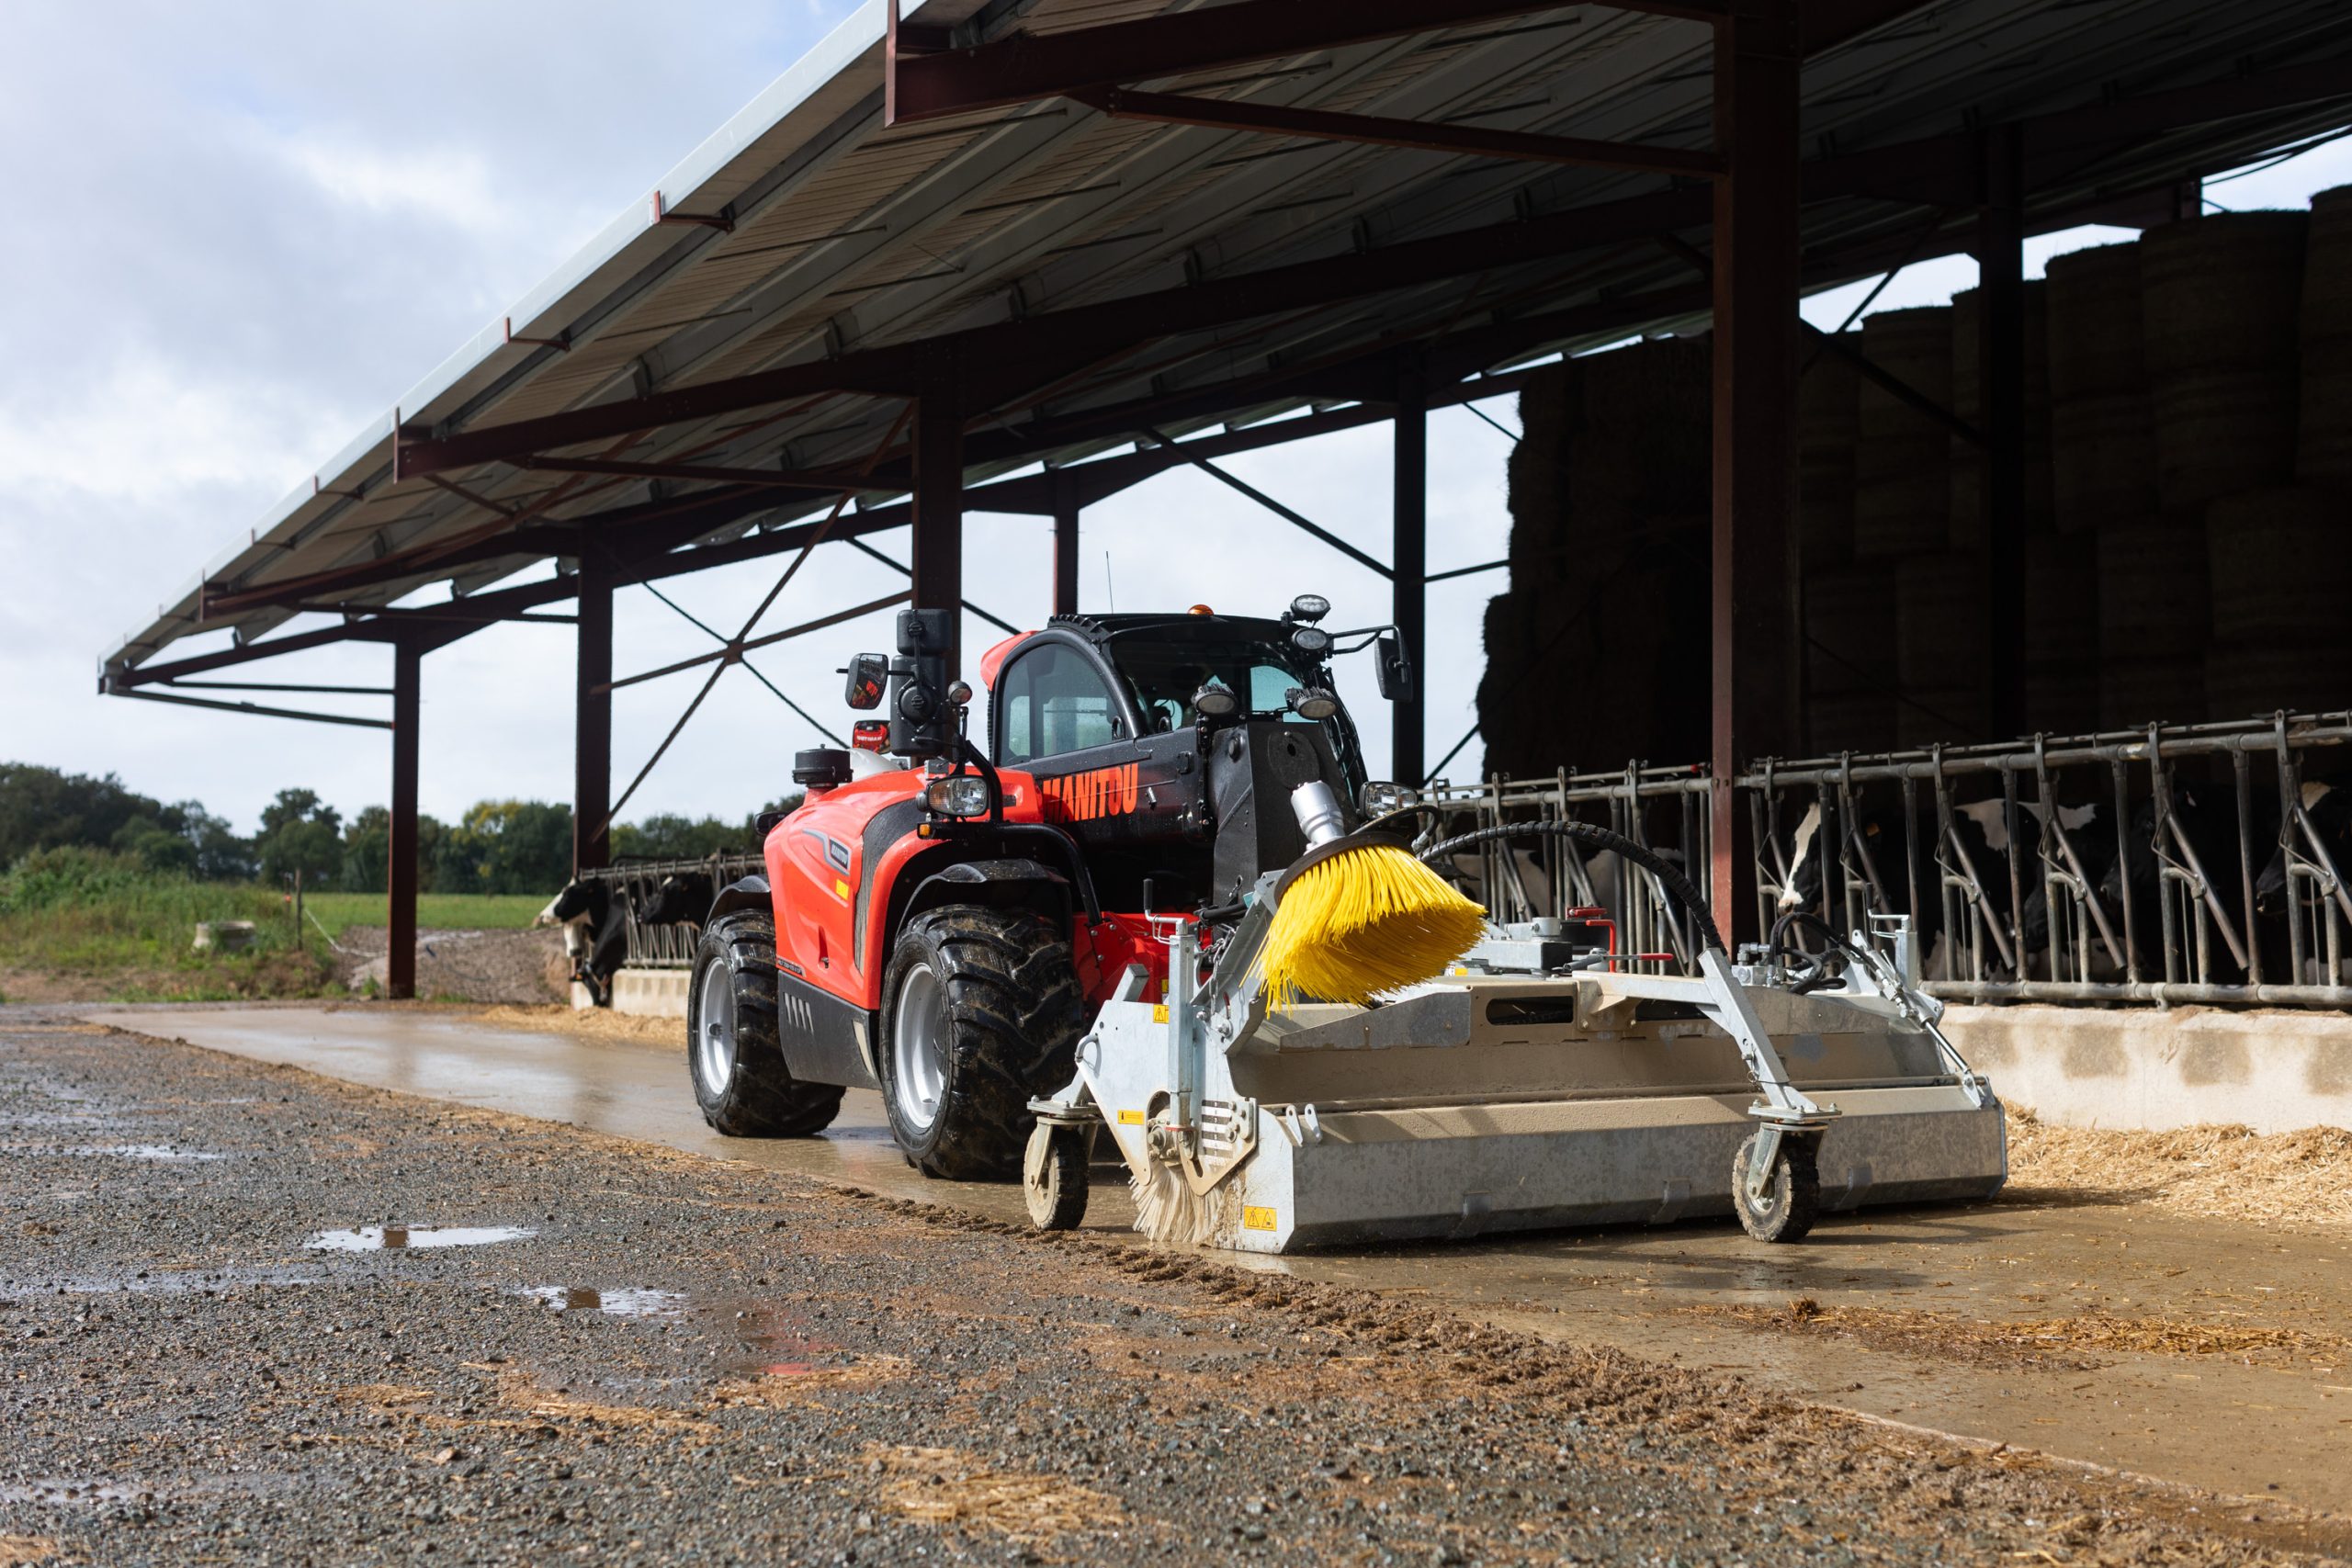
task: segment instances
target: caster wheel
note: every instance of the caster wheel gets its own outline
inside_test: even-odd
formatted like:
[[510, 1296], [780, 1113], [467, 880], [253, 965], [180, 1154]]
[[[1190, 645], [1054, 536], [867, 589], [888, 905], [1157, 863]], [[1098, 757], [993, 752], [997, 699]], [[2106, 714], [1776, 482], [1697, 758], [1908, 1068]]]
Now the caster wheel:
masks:
[[1807, 1235], [1819, 1213], [1819, 1184], [1816, 1137], [1782, 1134], [1770, 1173], [1758, 1197], [1750, 1198], [1747, 1179], [1759, 1137], [1752, 1133], [1741, 1145], [1732, 1164], [1732, 1191], [1740, 1223], [1750, 1236], [1768, 1243], [1793, 1243]]
[[1092, 1129], [1053, 1125], [1041, 1122], [1034, 1127], [1024, 1151], [1023, 1187], [1028, 1214], [1036, 1229], [1046, 1231], [1074, 1230], [1083, 1220], [1088, 1201], [1088, 1168], [1092, 1141]]

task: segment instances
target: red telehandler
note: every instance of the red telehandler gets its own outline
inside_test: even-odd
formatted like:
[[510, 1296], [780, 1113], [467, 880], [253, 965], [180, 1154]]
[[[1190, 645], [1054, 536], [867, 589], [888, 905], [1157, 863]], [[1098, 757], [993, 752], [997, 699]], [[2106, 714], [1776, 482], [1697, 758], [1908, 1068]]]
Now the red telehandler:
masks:
[[[722, 889], [704, 927], [689, 996], [690, 1066], [706, 1120], [728, 1135], [814, 1135], [833, 1121], [847, 1085], [879, 1089], [899, 1147], [927, 1175], [967, 1179], [1023, 1179], [1032, 1219], [1049, 1229], [1079, 1223], [1097, 1137], [1115, 1143], [1154, 1235], [1256, 1250], [1734, 1212], [1760, 1240], [1794, 1241], [1828, 1208], [1989, 1194], [2007, 1175], [2000, 1104], [1942, 1036], [1905, 922], [1874, 918], [1869, 932], [1781, 931], [1731, 955], [1680, 869], [1632, 840], [1577, 820], [1497, 823], [1449, 840], [1408, 789], [1371, 781], [1329, 660], [1370, 649], [1383, 695], [1400, 695], [1413, 674], [1392, 627], [1329, 633], [1326, 600], [1301, 595], [1279, 619], [1188, 614], [1058, 616], [985, 654], [985, 733], [968, 733], [971, 691], [947, 676], [947, 614], [902, 611], [895, 657], [861, 653], [846, 669], [848, 705], [888, 716], [857, 724], [858, 747], [798, 752], [799, 808], [763, 823], [764, 872]], [[1600, 923], [1553, 918], [1488, 927], [1442, 976], [1361, 1004], [1267, 997], [1265, 939], [1292, 873], [1384, 831], [1442, 872], [1498, 840], [1549, 833], [1620, 859], [1624, 897], [1657, 897], [1683, 939], [1678, 974], [1600, 944]]]

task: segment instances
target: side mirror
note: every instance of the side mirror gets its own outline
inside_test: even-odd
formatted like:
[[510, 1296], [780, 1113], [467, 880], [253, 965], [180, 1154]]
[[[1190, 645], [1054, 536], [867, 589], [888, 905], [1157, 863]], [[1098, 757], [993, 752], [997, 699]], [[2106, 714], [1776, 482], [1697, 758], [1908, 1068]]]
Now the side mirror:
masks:
[[864, 653], [855, 655], [844, 672], [847, 676], [845, 703], [852, 710], [867, 711], [880, 707], [884, 697], [889, 674], [889, 662], [886, 656], [876, 653]]
[[1411, 661], [1399, 638], [1393, 635], [1383, 635], [1376, 639], [1375, 678], [1380, 694], [1389, 701], [1412, 701], [1415, 694], [1415, 678]]

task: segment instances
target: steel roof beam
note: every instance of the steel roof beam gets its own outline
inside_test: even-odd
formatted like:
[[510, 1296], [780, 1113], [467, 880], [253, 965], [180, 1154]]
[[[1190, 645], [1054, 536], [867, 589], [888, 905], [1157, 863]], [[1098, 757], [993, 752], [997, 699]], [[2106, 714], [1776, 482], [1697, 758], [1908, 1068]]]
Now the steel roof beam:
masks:
[[[886, 125], [897, 125], [1058, 96], [1075, 90], [1182, 75], [1567, 7], [1558, 0], [1245, 0], [1237, 4], [1044, 34], [1019, 34], [965, 49], [915, 52], [912, 36], [899, 36], [892, 6], [892, 41], [886, 65]], [[1707, 20], [1725, 15], [1724, 0], [1610, 0], [1614, 8]]]
[[1721, 175], [1724, 161], [1713, 152], [1491, 129], [1292, 107], [1280, 105], [1106, 88], [1077, 90], [1066, 96], [1111, 118], [1443, 152], [1680, 176], [1714, 177]]
[[447, 471], [763, 406], [824, 390], [920, 392], [962, 367], [975, 412], [985, 412], [1060, 376], [1143, 342], [1455, 276], [1538, 262], [1655, 231], [1702, 223], [1709, 209], [1705, 189], [1696, 187], [1578, 208], [1536, 219], [1441, 235], [1069, 309], [674, 390], [432, 439], [403, 434], [396, 446], [396, 468], [402, 479]]
[[[1577, 208], [1525, 221], [1479, 228], [1092, 304], [702, 385], [433, 439], [404, 432], [395, 446], [396, 475], [421, 476], [749, 409], [827, 390], [912, 394], [943, 377], [956, 361], [999, 385], [978, 400], [983, 410], [1136, 342], [1454, 276], [1544, 260], [1577, 250], [1707, 223], [1711, 207], [1704, 189], [1690, 187]], [[2278, 109], [2352, 94], [2346, 62], [2327, 62], [2023, 120], [2030, 159], [2146, 135], [2152, 120], [2167, 125]], [[1804, 200], [1860, 197], [1946, 204], [1965, 197], [1974, 174], [1973, 134], [1934, 138], [1817, 161], [1804, 170]]]
[[888, 492], [895, 487], [876, 484], [866, 477], [848, 472], [756, 469], [689, 464], [525, 456], [513, 459], [514, 466], [531, 470], [572, 474], [710, 482], [775, 489], [786, 489], [827, 495], [843, 492]]
[[109, 694], [143, 700], [265, 716], [272, 716], [351, 727], [390, 729], [395, 728], [390, 720], [328, 714], [259, 705], [248, 702], [206, 699], [124, 687], [111, 688]]

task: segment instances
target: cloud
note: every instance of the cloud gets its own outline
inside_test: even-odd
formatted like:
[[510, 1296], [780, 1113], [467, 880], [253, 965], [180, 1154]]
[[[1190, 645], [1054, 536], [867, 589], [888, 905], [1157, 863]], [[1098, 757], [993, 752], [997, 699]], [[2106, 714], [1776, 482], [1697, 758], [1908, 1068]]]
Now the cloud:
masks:
[[390, 221], [447, 223], [485, 238], [502, 238], [531, 230], [535, 205], [501, 197], [488, 160], [479, 151], [459, 146], [429, 149], [387, 148], [305, 131], [289, 133], [255, 124], [250, 130], [264, 152], [281, 161], [335, 203]]
[[[328, 412], [284, 382], [220, 374], [129, 353], [90, 371], [78, 389], [62, 398], [11, 400], [6, 418], [0, 418], [0, 499], [24, 500], [31, 493], [161, 508], [197, 491], [219, 487], [235, 494], [281, 493], [306, 459], [332, 450], [348, 436], [352, 422], [343, 411]], [[234, 525], [228, 517], [207, 518], [216, 549], [230, 541]], [[196, 570], [193, 557], [179, 570], [182, 577]]]

